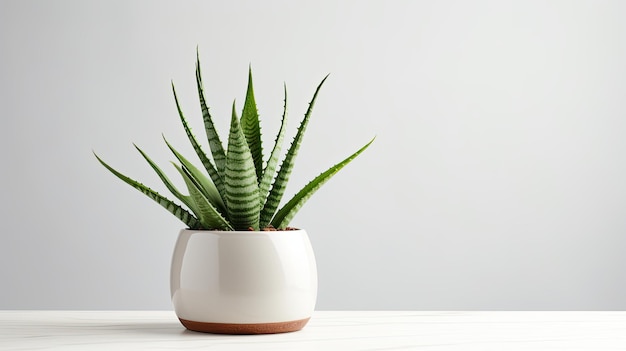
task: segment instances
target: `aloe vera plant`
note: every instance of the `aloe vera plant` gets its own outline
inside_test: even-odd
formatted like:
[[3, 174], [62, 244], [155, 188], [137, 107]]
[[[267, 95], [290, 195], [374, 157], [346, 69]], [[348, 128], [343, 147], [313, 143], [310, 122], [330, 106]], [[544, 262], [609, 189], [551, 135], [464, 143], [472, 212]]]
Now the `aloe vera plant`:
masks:
[[192, 132], [182, 111], [173, 82], [172, 87], [174, 98], [180, 119], [189, 140], [203, 166], [204, 170], [198, 168], [180, 153], [164, 138], [166, 144], [179, 162], [173, 164], [182, 177], [189, 193], [182, 194], [173, 184], [159, 166], [152, 161], [145, 152], [135, 145], [139, 152], [163, 182], [167, 188], [182, 204], [173, 201], [139, 182], [124, 175], [110, 166], [94, 153], [99, 162], [117, 177], [157, 202], [192, 229], [223, 230], [258, 230], [270, 228], [284, 229], [303, 205], [323, 184], [372, 144], [373, 139], [351, 155], [315, 177], [278, 210], [318, 94], [328, 75], [323, 79], [316, 89], [314, 95], [279, 168], [278, 164], [285, 135], [287, 120], [287, 90], [284, 88], [284, 106], [281, 124], [272, 149], [266, 160], [263, 154], [259, 117], [255, 101], [251, 69], [249, 70], [247, 92], [240, 118], [233, 103], [226, 151], [215, 128], [204, 94], [199, 57], [196, 64], [196, 84], [208, 143], [211, 153], [210, 159]]

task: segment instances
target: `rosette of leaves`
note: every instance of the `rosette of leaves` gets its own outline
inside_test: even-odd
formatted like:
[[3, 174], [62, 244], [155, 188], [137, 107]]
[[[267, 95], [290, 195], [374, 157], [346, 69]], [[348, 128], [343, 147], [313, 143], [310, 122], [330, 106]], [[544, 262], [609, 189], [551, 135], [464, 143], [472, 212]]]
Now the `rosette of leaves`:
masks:
[[163, 182], [167, 188], [182, 204], [176, 202], [112, 168], [94, 153], [99, 162], [117, 177], [158, 203], [183, 222], [191, 229], [214, 230], [258, 230], [269, 228], [284, 229], [302, 206], [323, 184], [366, 149], [374, 139], [346, 158], [320, 174], [307, 184], [279, 209], [280, 204], [315, 103], [319, 92], [327, 77], [318, 85], [295, 135], [279, 167], [279, 159], [284, 139], [287, 120], [287, 92], [285, 87], [284, 108], [280, 127], [272, 149], [266, 160], [263, 154], [259, 117], [254, 96], [252, 74], [249, 70], [247, 91], [242, 113], [238, 116], [233, 103], [227, 146], [225, 150], [216, 130], [206, 102], [198, 57], [196, 64], [196, 84], [211, 157], [205, 153], [190, 128], [180, 106], [173, 82], [172, 88], [179, 116], [187, 136], [203, 166], [203, 170], [197, 167], [180, 153], [164, 138], [166, 144], [178, 162], [173, 164], [182, 177], [189, 193], [184, 194], [176, 188], [159, 166], [139, 147], [135, 147]]

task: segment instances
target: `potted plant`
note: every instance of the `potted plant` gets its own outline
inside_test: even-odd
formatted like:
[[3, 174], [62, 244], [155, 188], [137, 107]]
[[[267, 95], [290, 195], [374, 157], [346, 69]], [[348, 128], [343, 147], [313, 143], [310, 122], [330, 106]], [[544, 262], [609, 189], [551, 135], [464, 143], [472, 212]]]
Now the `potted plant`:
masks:
[[314, 178], [279, 209], [280, 203], [318, 94], [327, 76], [318, 86], [291, 144], [278, 167], [287, 121], [287, 95], [285, 87], [284, 111], [277, 137], [268, 159], [264, 158], [261, 139], [261, 131], [254, 95], [251, 69], [249, 70], [247, 91], [242, 113], [240, 118], [233, 104], [226, 150], [216, 130], [205, 99], [199, 57], [196, 62], [196, 82], [211, 159], [203, 150], [190, 128], [180, 106], [173, 82], [172, 88], [179, 116], [187, 136], [203, 166], [202, 171], [180, 153], [164, 138], [166, 144], [178, 161], [174, 165], [186, 184], [188, 195], [179, 191], [160, 168], [139, 147], [135, 147], [180, 203], [176, 203], [148, 187], [112, 168], [94, 153], [99, 162], [117, 177], [157, 202], [188, 226], [180, 231], [173, 255], [171, 270], [171, 295], [176, 314], [185, 327], [195, 331], [236, 334], [278, 333], [300, 330], [306, 324], [314, 309], [317, 293], [317, 273], [314, 255], [306, 231], [289, 227], [290, 221], [312, 194], [341, 169], [359, 155], [372, 143], [373, 139], [353, 154]]

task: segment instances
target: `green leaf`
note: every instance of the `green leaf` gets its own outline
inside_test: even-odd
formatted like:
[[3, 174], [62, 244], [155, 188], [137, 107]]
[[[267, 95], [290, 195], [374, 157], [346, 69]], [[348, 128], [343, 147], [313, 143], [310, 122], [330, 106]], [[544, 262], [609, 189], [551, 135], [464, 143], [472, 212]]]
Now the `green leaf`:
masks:
[[174, 165], [181, 174], [188, 188], [190, 195], [194, 202], [197, 210], [196, 214], [204, 229], [233, 230], [228, 222], [209, 201], [204, 195], [200, 188], [200, 186], [193, 178], [193, 177], [187, 169], [174, 164]]
[[251, 227], [255, 230], [259, 229], [259, 191], [253, 159], [240, 125], [236, 112], [234, 102], [233, 104], [232, 115], [227, 153], [225, 174], [226, 202], [230, 221], [235, 230], [246, 230]]
[[213, 165], [206, 154], [205, 154], [192, 132], [183, 114], [178, 101], [177, 96], [173, 82], [172, 83], [172, 88], [178, 112], [182, 123], [189, 140], [196, 153], [213, 181], [218, 190], [223, 194], [225, 189], [222, 178], [217, 169]]
[[303, 205], [320, 187], [340, 170], [354, 159], [372, 144], [375, 138], [344, 160], [322, 173], [310, 182], [303, 188], [288, 202], [277, 212], [271, 223], [276, 228], [283, 228], [287, 226], [291, 220]]
[[223, 214], [226, 214], [226, 208], [222, 198], [214, 183], [180, 153], [166, 140], [165, 136], [162, 137], [168, 147], [174, 154], [181, 163], [185, 169], [187, 169], [194, 180], [198, 184], [200, 189], [208, 200]]
[[96, 155], [94, 151], [95, 156], [102, 165], [120, 179], [141, 192], [156, 202], [167, 210], [184, 223], [191, 229], [198, 229], [200, 225], [199, 220], [186, 210], [179, 205], [161, 195], [155, 191], [140, 183], [122, 174], [111, 167]]
[[[284, 85], [284, 109], [282, 118], [280, 128], [275, 141], [274, 146], [267, 163], [259, 186], [260, 196], [259, 194], [260, 202], [260, 208], [262, 209], [265, 204], [274, 175], [275, 175], [284, 138], [287, 122], [287, 92], [286, 85]], [[259, 227], [264, 228], [269, 224], [269, 219], [265, 222], [261, 222]]]
[[[199, 99], [201, 107], [206, 134], [213, 159], [215, 163], [217, 172], [222, 180], [223, 180], [226, 161], [226, 155], [222, 143], [216, 130], [206, 102], [202, 80], [199, 56], [199, 52], [197, 50], [196, 73], [196, 80]], [[220, 193], [224, 194], [224, 190], [222, 186], [218, 186], [218, 182], [211, 176], [218, 189], [220, 190]]]
[[328, 74], [319, 84], [310, 103], [306, 113], [300, 125], [288, 151], [281, 165], [273, 185], [266, 202], [261, 212], [260, 219], [261, 223], [269, 222], [278, 207], [283, 195], [289, 178], [293, 168], [294, 162], [310, 117], [318, 94], [322, 86], [328, 77]]
[[133, 144], [135, 147], [149, 164], [157, 174], [166, 186], [171, 193], [179, 199], [190, 209], [195, 212], [193, 200], [188, 196], [181, 193], [173, 184], [162, 170], [149, 158], [145, 152], [140, 149], [137, 145]]
[[261, 136], [261, 131], [258, 112], [254, 96], [252, 74], [251, 67], [249, 67], [249, 71], [247, 91], [240, 123], [244, 135], [253, 158], [258, 182], [260, 183], [262, 177], [263, 167], [263, 154]]

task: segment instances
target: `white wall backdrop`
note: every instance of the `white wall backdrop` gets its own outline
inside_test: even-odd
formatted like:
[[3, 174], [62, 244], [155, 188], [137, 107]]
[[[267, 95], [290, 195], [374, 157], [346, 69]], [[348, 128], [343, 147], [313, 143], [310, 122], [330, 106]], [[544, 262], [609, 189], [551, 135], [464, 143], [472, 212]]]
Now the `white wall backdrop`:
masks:
[[282, 83], [287, 82], [292, 136], [320, 79], [332, 73], [320, 95], [288, 189], [291, 194], [317, 174], [377, 135], [373, 146], [322, 188], [291, 223], [309, 231], [318, 260], [320, 279], [318, 309], [400, 309], [441, 310], [474, 309], [626, 309], [626, 299], [626, 30], [624, 1], [275, 1], [0, 1], [0, 185], [0, 309], [170, 309], [168, 278], [171, 253], [181, 222], [100, 167], [91, 152], [95, 150], [113, 166], [159, 190], [166, 190], [132, 145], [134, 141], [174, 176], [171, 158], [160, 134], [191, 156], [171, 95], [170, 80], [175, 82], [184, 109], [198, 135], [202, 135], [194, 79], [195, 46], [199, 46], [208, 98], [220, 129], [226, 131], [232, 99], [243, 102], [248, 67], [251, 63], [267, 149], [276, 132], [282, 107]]

